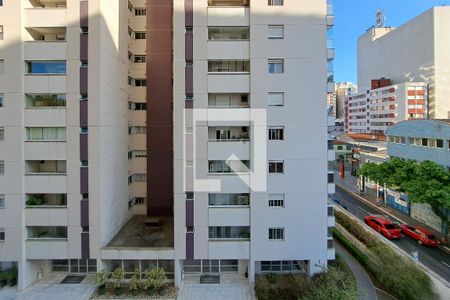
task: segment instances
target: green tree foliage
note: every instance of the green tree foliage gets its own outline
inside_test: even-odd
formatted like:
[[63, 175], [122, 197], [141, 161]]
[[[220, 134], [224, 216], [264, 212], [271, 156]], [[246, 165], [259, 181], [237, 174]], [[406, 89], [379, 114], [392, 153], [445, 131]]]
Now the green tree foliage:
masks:
[[435, 213], [447, 222], [447, 210], [450, 209], [450, 173], [442, 167], [431, 161], [417, 162], [395, 158], [380, 164], [370, 163], [365, 164], [358, 170], [358, 175], [368, 177], [372, 180], [381, 184], [385, 184], [389, 188], [398, 190], [407, 193], [409, 198], [412, 202], [429, 204]]

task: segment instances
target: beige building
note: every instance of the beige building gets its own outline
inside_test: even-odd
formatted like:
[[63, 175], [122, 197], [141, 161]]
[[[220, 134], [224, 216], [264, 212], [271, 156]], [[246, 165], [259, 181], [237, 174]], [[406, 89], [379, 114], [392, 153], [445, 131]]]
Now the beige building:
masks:
[[439, 6], [431, 9], [402, 25], [397, 28], [388, 27], [384, 28], [371, 28], [358, 39], [358, 85], [360, 92], [370, 89], [371, 79], [386, 78], [391, 79], [393, 83], [412, 82], [423, 82], [428, 85], [429, 105], [428, 109], [430, 118], [443, 119], [450, 117], [450, 103], [449, 99], [450, 89], [450, 76], [448, 67], [450, 62], [450, 15], [450, 6]]
[[345, 107], [345, 103], [344, 98], [347, 96], [358, 93], [357, 92], [357, 86], [351, 82], [339, 82], [341, 83], [336, 83], [335, 94], [336, 102], [335, 100], [336, 112], [336, 118], [340, 118], [342, 119], [346, 116], [344, 115]]
[[327, 171], [327, 160], [334, 159], [333, 152], [326, 149], [327, 133], [326, 94], [335, 90], [330, 67], [335, 50], [327, 46], [327, 34], [333, 27], [332, 5], [324, 1], [170, 0], [115, 0], [15, 0], [0, 4], [0, 264], [6, 267], [14, 264], [19, 270], [18, 287], [21, 291], [42, 275], [53, 273], [80, 274], [123, 268], [128, 274], [154, 266], [162, 267], [178, 287], [184, 275], [207, 273], [247, 275], [251, 284], [256, 273], [281, 272], [302, 272], [311, 275], [320, 271], [334, 255], [330, 227], [334, 226], [333, 208], [327, 202], [327, 195], [334, 192], [333, 174]]

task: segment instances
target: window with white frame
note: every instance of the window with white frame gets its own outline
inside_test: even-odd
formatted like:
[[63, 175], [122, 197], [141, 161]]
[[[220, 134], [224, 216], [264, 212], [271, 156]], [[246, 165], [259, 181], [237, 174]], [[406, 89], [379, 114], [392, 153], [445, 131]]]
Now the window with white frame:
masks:
[[145, 63], [146, 61], [146, 55], [134, 55], [133, 60], [134, 63]]
[[4, 228], [0, 228], [0, 241], [5, 241], [5, 230]]
[[268, 70], [269, 74], [279, 74], [284, 73], [284, 59], [269, 59], [268, 62]]
[[268, 25], [268, 39], [283, 39], [284, 37], [284, 25]]
[[268, 233], [269, 240], [284, 240], [285, 236], [284, 231], [286, 230], [283, 228], [269, 228]]
[[284, 4], [284, 0], [268, 0], [268, 5], [271, 6], [283, 6]]
[[284, 127], [269, 127], [268, 132], [268, 139], [271, 140], [284, 140]]
[[276, 173], [280, 174], [284, 173], [284, 161], [269, 161], [269, 173]]
[[146, 202], [146, 197], [135, 197], [134, 200], [134, 204], [137, 205], [144, 205]]
[[3, 142], [4, 140], [4, 127], [0, 127], [0, 142]]
[[4, 194], [0, 194], [0, 209], [4, 209], [5, 207], [5, 196]]
[[0, 160], [0, 175], [4, 175], [5, 169], [5, 164], [4, 160]]
[[284, 194], [269, 194], [269, 198], [268, 203], [269, 207], [284, 207], [284, 198], [285, 198]]
[[268, 95], [268, 106], [284, 106], [284, 93], [282, 92], [269, 92]]

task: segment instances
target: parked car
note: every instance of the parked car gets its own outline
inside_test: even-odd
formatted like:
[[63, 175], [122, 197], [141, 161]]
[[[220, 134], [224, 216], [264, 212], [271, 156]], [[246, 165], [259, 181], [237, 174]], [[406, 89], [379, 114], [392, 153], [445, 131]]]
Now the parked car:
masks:
[[364, 217], [364, 220], [366, 224], [367, 224], [375, 230], [380, 233], [387, 238], [392, 239], [397, 239], [401, 238], [401, 230], [397, 224], [393, 223], [387, 219], [380, 216], [373, 215], [369, 215]]
[[440, 243], [432, 233], [424, 229], [405, 224], [401, 224], [400, 226], [401, 230], [404, 234], [417, 241], [419, 244], [433, 247], [437, 247]]

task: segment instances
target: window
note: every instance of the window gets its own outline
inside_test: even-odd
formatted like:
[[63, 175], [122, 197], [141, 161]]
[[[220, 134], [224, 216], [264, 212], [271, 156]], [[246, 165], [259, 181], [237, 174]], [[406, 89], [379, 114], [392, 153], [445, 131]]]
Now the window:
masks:
[[134, 15], [137, 16], [146, 16], [146, 14], [147, 10], [144, 8], [135, 8]]
[[35, 160], [29, 160], [31, 161], [26, 161], [25, 169], [26, 167], [25, 173], [28, 175], [37, 175], [42, 174], [47, 175], [49, 174], [62, 175], [66, 174], [66, 161], [60, 160], [46, 160], [48, 161], [42, 160], [43, 161]]
[[30, 207], [43, 206], [47, 207], [52, 206], [60, 206], [64, 207], [67, 206], [67, 194], [27, 194], [26, 197], [26, 207]]
[[248, 73], [250, 70], [250, 61], [248, 60], [212, 60], [208, 61], [208, 72], [217, 73]]
[[[437, 139], [436, 142], [436, 147], [438, 148], [442, 148], [444, 147], [444, 143], [442, 139]], [[1, 139], [1, 132], [0, 134], [0, 141]]]
[[26, 74], [66, 74], [66, 61], [27, 61], [26, 64]]
[[284, 207], [284, 194], [269, 194], [269, 199], [268, 203], [269, 207]]
[[135, 150], [134, 152], [133, 150], [134, 157], [140, 158], [138, 157], [144, 158], [142, 157], [147, 157], [147, 150]]
[[0, 127], [0, 142], [3, 142], [4, 140], [4, 127]]
[[283, 6], [284, 4], [284, 0], [268, 0], [268, 5], [271, 6]]
[[193, 199], [194, 201], [194, 192], [186, 192], [185, 195], [186, 200], [192, 201]]
[[146, 202], [146, 198], [144, 197], [135, 197], [134, 200], [135, 205], [144, 205]]
[[280, 92], [272, 92], [268, 94], [268, 106], [283, 106], [284, 104], [284, 93]]
[[269, 173], [284, 173], [284, 162], [282, 161], [273, 161], [269, 162]]
[[5, 196], [4, 194], [0, 194], [0, 209], [4, 209], [5, 207]]
[[137, 39], [146, 39], [146, 32], [135, 32], [134, 34], [134, 38]]
[[28, 127], [30, 128], [26, 128], [27, 134], [27, 140], [30, 141], [65, 141], [66, 139], [66, 128], [62, 127]]
[[134, 58], [134, 63], [145, 63], [146, 61], [146, 56], [144, 55], [135, 55]]
[[428, 145], [428, 139], [426, 138], [422, 138], [422, 140], [421, 145], [427, 147]]
[[4, 74], [4, 60], [2, 59], [0, 59], [0, 74]]
[[277, 74], [284, 73], [284, 59], [269, 59], [268, 62], [268, 70], [269, 74]]
[[249, 40], [250, 33], [249, 32], [249, 27], [236, 27], [232, 26], [234, 27], [208, 27], [208, 39], [211, 40]]
[[132, 102], [128, 102], [128, 106], [129, 110], [137, 110], [135, 111], [147, 110], [147, 103], [140, 103]]
[[222, 226], [218, 227], [209, 227], [209, 238], [212, 239], [249, 239], [250, 237], [250, 227], [248, 226]]
[[327, 182], [330, 183], [334, 183], [334, 173], [328, 173], [327, 176]]
[[0, 175], [4, 175], [5, 169], [5, 164], [4, 160], [0, 160]]
[[0, 228], [0, 241], [5, 241], [5, 230], [4, 228]]
[[271, 39], [283, 39], [284, 37], [284, 25], [269, 25], [268, 28], [268, 38]]
[[[0, 40], [3, 40], [4, 38], [4, 33], [3, 28], [4, 28], [1, 24], [0, 26]], [[2, 5], [0, 2], [0, 7]]]
[[284, 240], [284, 228], [269, 228], [268, 233], [269, 240]]
[[209, 199], [209, 205], [212, 206], [248, 206], [250, 203], [250, 195], [248, 194], [210, 194], [208, 195]]
[[129, 132], [127, 133], [132, 134], [146, 134], [146, 127], [144, 126], [132, 126], [130, 127], [129, 128]]
[[284, 140], [284, 128], [282, 127], [273, 127], [268, 129], [269, 135], [268, 139], [271, 140]]
[[132, 85], [138, 87], [145, 87], [146, 85], [146, 79], [133, 79], [132, 81]]
[[301, 261], [296, 260], [292, 261], [261, 261], [260, 264], [260, 268], [261, 272], [267, 273], [278, 272], [301, 273], [305, 273], [305, 268], [306, 264]]
[[64, 94], [27, 94], [26, 97], [26, 108], [30, 108], [51, 107], [65, 107], [66, 105], [66, 95]]

